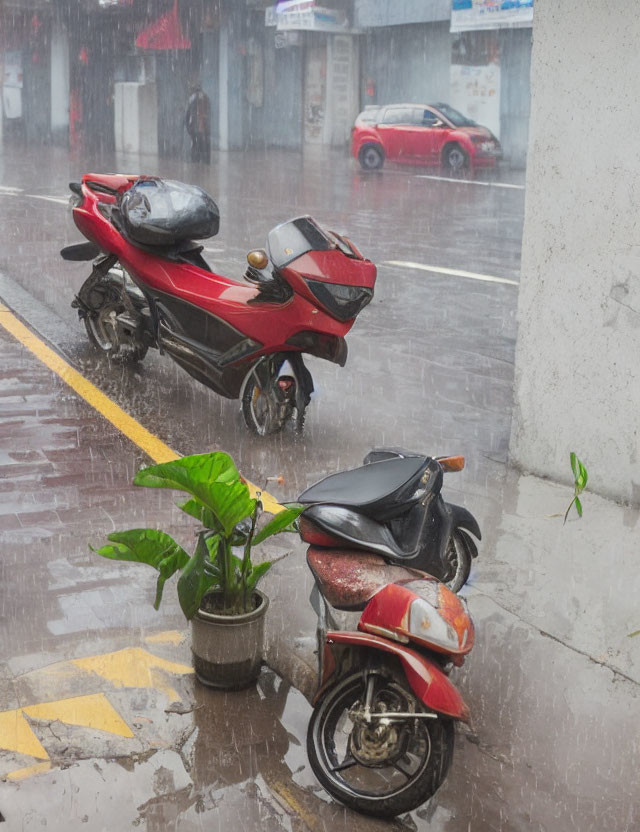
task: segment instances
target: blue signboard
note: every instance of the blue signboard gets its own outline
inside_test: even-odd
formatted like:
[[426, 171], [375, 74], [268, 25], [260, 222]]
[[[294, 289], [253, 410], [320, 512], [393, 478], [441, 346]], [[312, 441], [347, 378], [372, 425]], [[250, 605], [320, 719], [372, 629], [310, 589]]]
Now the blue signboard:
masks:
[[452, 0], [451, 23], [451, 32], [474, 30], [519, 27], [531, 27], [533, 22], [533, 6], [534, 0]]

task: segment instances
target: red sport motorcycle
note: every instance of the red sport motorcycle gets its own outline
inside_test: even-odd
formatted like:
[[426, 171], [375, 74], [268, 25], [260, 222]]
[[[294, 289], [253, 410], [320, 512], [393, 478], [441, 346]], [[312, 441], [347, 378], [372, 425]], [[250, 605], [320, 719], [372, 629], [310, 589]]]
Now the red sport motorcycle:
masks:
[[220, 223], [216, 203], [201, 188], [155, 177], [87, 174], [80, 183], [70, 183], [74, 223], [90, 242], [67, 247], [60, 252], [66, 260], [93, 260], [93, 270], [73, 301], [91, 342], [114, 361], [131, 362], [142, 360], [150, 346], [166, 353], [194, 378], [225, 397], [241, 399], [245, 422], [252, 431], [261, 435], [277, 432], [290, 420], [301, 430], [313, 388], [312, 378], [302, 359], [304, 352], [344, 366], [347, 356], [345, 337], [360, 311], [372, 300], [377, 270], [346, 237], [323, 229], [308, 215], [280, 224], [268, 234], [267, 249], [250, 251], [244, 280], [235, 280], [215, 273], [202, 256], [203, 247], [194, 241], [216, 235]]
[[[455, 532], [446, 517], [458, 508], [445, 503], [438, 507], [443, 471], [460, 470], [462, 457], [434, 458], [397, 449], [382, 449], [369, 453], [362, 468], [334, 474], [303, 492], [298, 501], [309, 506], [297, 521], [302, 540], [309, 544], [306, 559], [316, 581], [310, 600], [318, 616], [319, 685], [307, 734], [307, 751], [314, 774], [331, 795], [359, 812], [387, 818], [416, 809], [433, 795], [445, 779], [454, 752], [454, 721], [469, 721], [469, 709], [447, 675], [453, 665], [461, 666], [474, 645], [474, 628], [465, 602], [424, 568], [443, 570], [440, 540], [460, 531], [459, 524], [474, 525], [478, 538], [480, 530], [470, 514], [457, 511]], [[340, 630], [333, 611], [361, 612], [356, 631]], [[422, 542], [415, 552], [392, 550], [391, 541], [413, 540], [416, 531]]]

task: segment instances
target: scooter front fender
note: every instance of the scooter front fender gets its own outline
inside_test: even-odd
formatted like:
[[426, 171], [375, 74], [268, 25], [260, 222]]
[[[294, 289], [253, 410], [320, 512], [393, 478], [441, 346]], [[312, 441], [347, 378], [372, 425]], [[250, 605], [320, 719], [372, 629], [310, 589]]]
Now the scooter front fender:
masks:
[[470, 711], [460, 694], [442, 670], [432, 661], [423, 655], [404, 645], [395, 643], [381, 637], [360, 632], [328, 631], [326, 638], [324, 669], [324, 676], [321, 687], [314, 701], [318, 700], [335, 669], [337, 662], [331, 660], [334, 645], [346, 645], [385, 652], [397, 656], [401, 662], [410, 687], [417, 697], [427, 708], [443, 715], [466, 722], [470, 720]]

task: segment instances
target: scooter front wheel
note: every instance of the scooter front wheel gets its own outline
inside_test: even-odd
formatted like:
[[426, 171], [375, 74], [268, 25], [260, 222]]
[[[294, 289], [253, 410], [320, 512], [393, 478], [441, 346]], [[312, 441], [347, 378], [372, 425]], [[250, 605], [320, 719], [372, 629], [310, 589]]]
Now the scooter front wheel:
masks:
[[[314, 709], [307, 733], [307, 750], [311, 766], [320, 783], [332, 796], [358, 812], [388, 818], [414, 810], [431, 797], [443, 782], [453, 756], [454, 734], [452, 721], [444, 718], [376, 718], [375, 713], [426, 713], [404, 680], [383, 671], [361, 671], [342, 679], [329, 689]], [[368, 700], [370, 717], [365, 717]]]

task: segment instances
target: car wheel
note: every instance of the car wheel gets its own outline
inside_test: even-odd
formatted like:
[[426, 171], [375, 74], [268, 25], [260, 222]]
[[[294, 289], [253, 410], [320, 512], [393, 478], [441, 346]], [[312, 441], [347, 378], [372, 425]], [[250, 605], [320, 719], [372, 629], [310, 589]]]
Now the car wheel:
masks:
[[365, 170], [373, 170], [380, 169], [384, 163], [384, 153], [381, 147], [373, 144], [366, 144], [359, 151], [358, 157], [361, 167]]
[[452, 144], [445, 147], [443, 154], [443, 166], [448, 170], [452, 172], [457, 172], [466, 169], [469, 164], [469, 157], [465, 150], [458, 144]]

